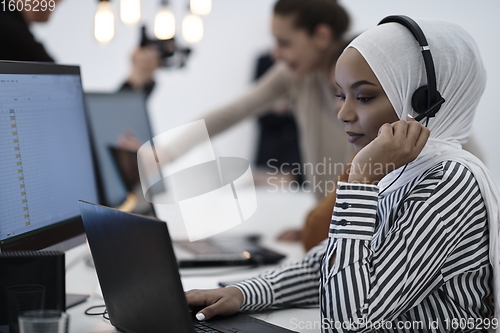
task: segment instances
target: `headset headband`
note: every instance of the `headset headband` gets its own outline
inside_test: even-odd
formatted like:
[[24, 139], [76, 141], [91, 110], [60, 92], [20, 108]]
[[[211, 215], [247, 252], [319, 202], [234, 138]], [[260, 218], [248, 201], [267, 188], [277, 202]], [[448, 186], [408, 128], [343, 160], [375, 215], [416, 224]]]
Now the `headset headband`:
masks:
[[427, 107], [426, 116], [432, 117], [437, 111], [444, 100], [437, 90], [436, 76], [434, 64], [427, 40], [422, 30], [416, 22], [409, 17], [401, 15], [392, 15], [394, 16], [389, 16], [381, 20], [378, 25], [391, 22], [398, 23], [406, 27], [413, 35], [420, 45], [426, 71], [428, 91], [427, 98]]

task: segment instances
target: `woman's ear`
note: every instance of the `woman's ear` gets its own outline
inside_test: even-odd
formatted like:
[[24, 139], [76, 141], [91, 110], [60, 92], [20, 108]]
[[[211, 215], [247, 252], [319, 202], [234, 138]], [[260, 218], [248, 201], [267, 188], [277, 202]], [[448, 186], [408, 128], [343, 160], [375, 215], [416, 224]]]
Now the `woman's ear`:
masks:
[[335, 37], [331, 28], [326, 24], [319, 24], [315, 29], [314, 33], [312, 37], [314, 42], [318, 48], [322, 49], [326, 49], [330, 47], [334, 41]]

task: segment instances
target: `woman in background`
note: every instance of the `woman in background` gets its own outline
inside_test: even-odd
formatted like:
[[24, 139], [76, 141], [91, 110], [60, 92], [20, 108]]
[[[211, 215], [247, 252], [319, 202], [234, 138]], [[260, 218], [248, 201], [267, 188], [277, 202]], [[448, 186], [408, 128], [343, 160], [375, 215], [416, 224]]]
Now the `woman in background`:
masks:
[[[344, 166], [349, 160], [352, 149], [350, 145], [344, 138], [343, 126], [335, 117], [340, 105], [334, 96], [331, 81], [336, 60], [347, 44], [345, 37], [350, 21], [348, 14], [335, 0], [278, 0], [275, 5], [272, 21], [272, 33], [276, 41], [276, 45], [273, 55], [278, 61], [247, 93], [231, 103], [199, 118], [205, 120], [208, 132], [211, 137], [229, 128], [245, 118], [258, 116], [266, 112], [275, 101], [284, 98], [290, 98], [294, 101], [293, 113], [298, 127], [300, 152], [302, 159], [301, 171], [309, 190], [313, 192], [317, 201], [324, 200], [331, 193], [323, 204], [309, 214], [303, 241], [307, 250], [327, 237], [329, 217], [335, 198], [334, 190], [339, 176], [345, 171]], [[185, 136], [172, 144], [156, 149], [161, 161], [172, 161], [198, 143]], [[132, 149], [142, 145], [133, 142], [133, 138], [125, 136], [121, 141], [121, 145]], [[283, 239], [294, 239], [299, 235], [296, 231], [284, 235]], [[326, 163], [326, 173], [320, 169], [318, 174], [316, 166]]]

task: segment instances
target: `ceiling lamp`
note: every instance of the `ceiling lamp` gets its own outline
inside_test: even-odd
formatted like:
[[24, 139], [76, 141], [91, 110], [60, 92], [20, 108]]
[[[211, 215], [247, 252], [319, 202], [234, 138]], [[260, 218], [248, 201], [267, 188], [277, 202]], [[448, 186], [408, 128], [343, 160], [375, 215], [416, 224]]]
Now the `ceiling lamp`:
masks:
[[163, 0], [161, 7], [158, 13], [156, 14], [154, 24], [154, 33], [157, 38], [164, 40], [173, 38], [176, 32], [176, 22], [175, 17], [173, 13], [170, 9], [168, 5], [168, 1]]
[[201, 41], [204, 35], [203, 21], [200, 17], [192, 14], [188, 14], [183, 20], [182, 25], [182, 34], [185, 41], [192, 44]]
[[97, 11], [95, 15], [94, 26], [94, 33], [95, 37], [99, 42], [104, 44], [107, 43], [113, 39], [115, 32], [114, 19], [114, 15], [112, 11], [112, 7], [109, 0], [100, 0], [99, 2]]
[[120, 0], [120, 15], [122, 22], [128, 25], [132, 25], [138, 23], [141, 17], [141, 5], [140, 0]]
[[193, 15], [209, 15], [212, 9], [212, 0], [190, 0], [190, 9]]

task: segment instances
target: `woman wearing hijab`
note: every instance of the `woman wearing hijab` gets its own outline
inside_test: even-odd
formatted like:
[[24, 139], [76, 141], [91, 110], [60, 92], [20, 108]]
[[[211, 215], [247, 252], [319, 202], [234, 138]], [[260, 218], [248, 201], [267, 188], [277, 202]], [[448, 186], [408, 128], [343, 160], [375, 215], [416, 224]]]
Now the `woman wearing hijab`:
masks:
[[191, 291], [186, 293], [189, 305], [204, 306], [197, 316], [201, 320], [238, 311], [266, 309], [319, 303], [322, 317], [321, 328], [326, 332], [358, 331], [419, 332], [479, 331], [497, 327], [498, 308], [494, 319], [489, 319], [494, 313], [492, 294], [496, 305], [500, 303], [498, 295], [500, 279], [498, 242], [500, 196], [486, 167], [475, 157], [460, 147], [471, 135], [473, 117], [486, 83], [485, 72], [475, 42], [462, 28], [447, 22], [419, 20], [419, 24], [428, 40], [435, 64], [438, 90], [446, 101], [426, 127], [413, 119], [412, 98], [414, 92], [426, 83], [426, 73], [419, 46], [412, 34], [402, 25], [394, 23], [380, 25], [362, 34], [351, 43], [338, 60], [336, 78], [343, 104], [338, 116], [357, 152], [348, 182], [339, 184], [328, 240], [313, 248], [303, 261], [285, 265], [254, 278], [226, 288], [206, 291]]

